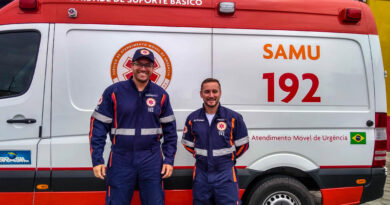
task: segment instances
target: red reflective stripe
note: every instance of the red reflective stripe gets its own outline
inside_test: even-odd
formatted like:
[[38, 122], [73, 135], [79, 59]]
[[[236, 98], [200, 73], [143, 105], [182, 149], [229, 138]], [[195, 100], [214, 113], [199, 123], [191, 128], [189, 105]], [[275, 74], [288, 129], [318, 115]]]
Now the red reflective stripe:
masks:
[[[116, 96], [114, 92], [112, 94], [112, 99], [114, 103], [114, 119], [115, 117], [114, 121], [115, 119], [114, 125], [116, 129], [117, 127], [117, 105]], [[113, 143], [115, 146], [116, 140], [116, 135], [114, 135], [113, 138]], [[111, 164], [110, 165], [111, 167]]]
[[108, 186], [108, 195], [110, 198], [110, 186]]
[[185, 145], [183, 145], [185, 149], [192, 153], [193, 155], [195, 153], [194, 150], [193, 150]]
[[193, 138], [193, 143], [195, 143], [196, 139], [196, 138], [193, 132], [192, 131], [192, 123], [190, 119], [189, 122], [188, 122], [191, 128], [191, 135], [192, 135], [194, 139]]
[[234, 182], [238, 182], [237, 181], [236, 175], [234, 167], [232, 167], [233, 173], [233, 178]]
[[93, 117], [91, 117], [90, 130], [89, 138], [90, 148], [90, 153], [92, 157], [92, 155], [93, 149], [91, 143], [92, 136], [93, 130], [93, 123], [95, 118]]
[[236, 154], [238, 156], [241, 154], [244, 149], [244, 147], [246, 151], [247, 144], [246, 144], [242, 146], [241, 147]]
[[193, 181], [195, 178], [196, 170], [196, 166], [194, 166], [193, 171]]
[[5, 205], [9, 204], [16, 205], [21, 205], [32, 204], [33, 200], [33, 197], [34, 193], [32, 192], [1, 192], [0, 195], [0, 204]]
[[320, 169], [333, 169], [337, 168], [335, 169], [340, 168], [372, 168], [372, 166], [370, 165], [345, 165], [331, 166], [327, 165], [329, 166], [320, 166]]
[[[54, 171], [77, 171], [77, 170], [81, 171], [85, 170], [85, 171], [89, 170], [93, 170], [93, 168], [91, 167], [55, 167], [51, 168], [47, 167], [41, 167], [36, 169], [49, 170], [51, 169]], [[0, 171], [20, 171], [18, 170], [25, 171], [34, 171], [35, 169], [36, 168], [0, 168]], [[195, 167], [193, 166], [174, 166], [174, 169], [192, 169]], [[234, 168], [239, 169], [244, 169], [247, 167], [245, 166], [237, 166]]]
[[[35, 192], [34, 199], [34, 205], [89, 205], [94, 205], [103, 204], [106, 196], [106, 191], [70, 191], [68, 192]], [[0, 194], [0, 204], [10, 204], [10, 200], [6, 203], [1, 203], [2, 196]], [[22, 203], [25, 204], [33, 204], [30, 200], [28, 203]]]
[[112, 99], [114, 103], [114, 108], [115, 122], [115, 128], [119, 127], [117, 125], [117, 102], [115, 93], [113, 91], [112, 95]]
[[93, 168], [91, 167], [53, 167], [52, 170], [55, 171], [86, 171], [93, 170]]
[[112, 161], [112, 155], [113, 151], [112, 150], [110, 154], [110, 157], [109, 161], [110, 159], [109, 167], [111, 167]]
[[232, 126], [230, 136], [230, 143], [232, 147], [234, 145], [233, 140], [233, 132], [235, 125], [234, 126], [235, 121], [235, 117], [234, 119], [233, 117], [231, 122]]
[[356, 187], [347, 187], [337, 188], [321, 189], [323, 204], [324, 205], [345, 204], [359, 204], [363, 191], [363, 186], [360, 186]]
[[[164, 93], [162, 99], [161, 99], [161, 108], [162, 108], [165, 101], [165, 98], [166, 98], [165, 94]], [[162, 110], [162, 109], [161, 110]]]
[[[234, 146], [233, 139], [233, 132], [235, 125], [234, 127], [235, 119], [236, 118], [232, 118], [232, 123], [231, 121], [232, 126], [230, 136], [231, 134], [230, 138], [230, 142], [231, 146]], [[234, 160], [235, 156], [234, 158], [234, 153], [232, 153], [232, 161], [234, 161]]]
[[21, 168], [23, 167], [18, 168], [14, 167], [16, 168], [0, 168], [0, 171], [35, 171], [36, 169], [35, 167], [25, 168]]

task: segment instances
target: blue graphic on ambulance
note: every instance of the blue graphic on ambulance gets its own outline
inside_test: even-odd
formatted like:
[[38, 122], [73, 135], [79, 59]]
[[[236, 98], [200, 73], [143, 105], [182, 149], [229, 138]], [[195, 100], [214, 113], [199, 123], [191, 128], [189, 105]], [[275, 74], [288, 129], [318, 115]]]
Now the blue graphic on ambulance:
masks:
[[31, 164], [31, 151], [0, 151], [0, 165], [11, 165], [22, 164], [26, 165], [27, 164]]

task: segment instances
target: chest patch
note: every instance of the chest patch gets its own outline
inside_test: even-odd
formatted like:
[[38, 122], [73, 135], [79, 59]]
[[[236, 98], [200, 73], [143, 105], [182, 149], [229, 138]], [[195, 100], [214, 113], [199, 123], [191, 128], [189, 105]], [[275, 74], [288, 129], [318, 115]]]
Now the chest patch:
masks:
[[220, 131], [225, 131], [227, 126], [228, 125], [224, 122], [221, 122], [217, 123], [217, 129]]
[[154, 112], [154, 107], [156, 104], [156, 100], [153, 98], [147, 98], [146, 101], [146, 103], [148, 107], [148, 112]]
[[146, 104], [150, 107], [154, 107], [156, 104], [156, 100], [153, 98], [147, 98], [146, 100]]

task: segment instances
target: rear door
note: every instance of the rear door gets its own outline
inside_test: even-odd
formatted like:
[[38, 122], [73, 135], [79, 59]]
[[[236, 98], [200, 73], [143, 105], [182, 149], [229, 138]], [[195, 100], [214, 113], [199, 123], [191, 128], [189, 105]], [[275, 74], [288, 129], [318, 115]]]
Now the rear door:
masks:
[[13, 201], [17, 201], [26, 204], [32, 203], [34, 189], [33, 184], [36, 166], [37, 145], [40, 139], [40, 132], [42, 124], [43, 98], [47, 48], [48, 28], [48, 24], [22, 24], [20, 25], [12, 25], [0, 26], [0, 182], [0, 204], [7, 204]]

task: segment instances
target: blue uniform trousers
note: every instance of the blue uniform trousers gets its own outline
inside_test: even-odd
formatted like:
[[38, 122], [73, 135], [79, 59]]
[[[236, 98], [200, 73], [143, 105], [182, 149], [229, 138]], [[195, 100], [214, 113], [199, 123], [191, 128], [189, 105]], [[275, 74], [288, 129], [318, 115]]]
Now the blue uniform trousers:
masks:
[[113, 151], [110, 156], [110, 159], [108, 163], [106, 205], [130, 205], [131, 200], [137, 183], [138, 182], [141, 201], [142, 205], [164, 205], [164, 194], [162, 186], [161, 172], [162, 166], [162, 157], [160, 149], [155, 149], [153, 150], [147, 150], [121, 153]]
[[196, 205], [240, 205], [241, 203], [239, 196], [239, 189], [236, 176], [236, 170], [234, 167], [225, 169], [221, 171], [215, 171], [217, 170], [209, 171], [205, 171], [200, 168], [196, 167], [193, 184], [193, 204]]

